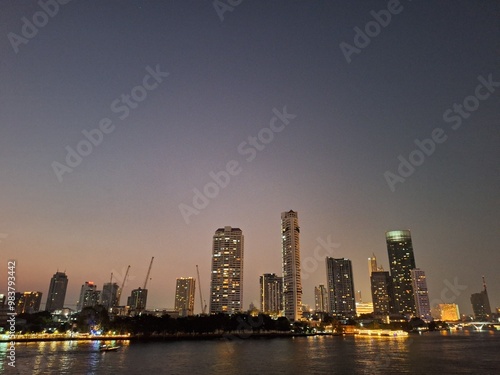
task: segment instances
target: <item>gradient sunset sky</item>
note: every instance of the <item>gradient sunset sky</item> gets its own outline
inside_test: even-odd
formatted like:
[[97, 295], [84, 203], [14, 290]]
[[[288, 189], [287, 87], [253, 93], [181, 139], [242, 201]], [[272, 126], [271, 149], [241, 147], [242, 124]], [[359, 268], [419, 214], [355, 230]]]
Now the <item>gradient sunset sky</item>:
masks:
[[[480, 76], [500, 83], [498, 59], [500, 2], [490, 1], [402, 1], [388, 23], [347, 61], [339, 45], [344, 42], [354, 46], [355, 27], [362, 29], [375, 18], [370, 12], [388, 9], [388, 1], [243, 1], [220, 16], [210, 1], [73, 1], [58, 7], [37, 32], [14, 46], [13, 34], [23, 37], [23, 18], [43, 24], [40, 6], [35, 1], [8, 1], [0, 3], [0, 174], [0, 294], [6, 291], [7, 260], [17, 260], [17, 291], [41, 290], [45, 304], [50, 278], [57, 270], [66, 271], [69, 281], [66, 305], [74, 308], [82, 284], [89, 279], [101, 288], [113, 272], [120, 281], [130, 263], [130, 280], [123, 293], [122, 304], [132, 289], [143, 285], [151, 256], [156, 257], [149, 283], [148, 308], [173, 308], [176, 277], [196, 276], [196, 263], [200, 268], [204, 298], [209, 299], [212, 236], [218, 227], [240, 227], [245, 235], [244, 276], [244, 307], [259, 301], [259, 276], [264, 273], [281, 273], [280, 213], [291, 209], [298, 211], [301, 230], [301, 258], [309, 262], [303, 281], [304, 302], [314, 305], [313, 286], [326, 283], [325, 259], [314, 259], [319, 238], [339, 244], [332, 256], [349, 258], [353, 261], [355, 289], [361, 290], [364, 301], [371, 301], [367, 259], [374, 253], [387, 271], [386, 230], [411, 229], [417, 267], [426, 271], [431, 301], [457, 302], [462, 313], [471, 313], [470, 294], [480, 291], [485, 275], [492, 308], [500, 306], [499, 131], [499, 84], [478, 91], [484, 99], [468, 99], [476, 108], [464, 114], [460, 125], [443, 115], [470, 96], [475, 97]], [[391, 190], [383, 173], [398, 173], [399, 155], [406, 159], [417, 148], [415, 140], [429, 139], [436, 128], [442, 128], [446, 139], [406, 178]], [[193, 189], [201, 190], [233, 159], [242, 170], [186, 224], [178, 205], [192, 205]], [[107, 117], [114, 127], [71, 172], [64, 173], [60, 182], [53, 169], [53, 162], [64, 164], [68, 147], [74, 150], [85, 137], [82, 132], [94, 129]], [[258, 134], [284, 106], [294, 118], [248, 161], [249, 155], [238, 151], [239, 144]], [[147, 92], [147, 97], [128, 113], [113, 111], [113, 103], [142, 83], [149, 67], [170, 74]], [[454, 280], [467, 288], [456, 295], [445, 291]], [[201, 311], [197, 289], [195, 311]]]

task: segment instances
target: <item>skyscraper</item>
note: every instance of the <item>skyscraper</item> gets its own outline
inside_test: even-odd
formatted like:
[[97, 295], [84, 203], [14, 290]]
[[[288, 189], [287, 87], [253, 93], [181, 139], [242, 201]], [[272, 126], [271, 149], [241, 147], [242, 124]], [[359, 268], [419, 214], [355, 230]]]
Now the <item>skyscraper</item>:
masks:
[[177, 311], [178, 311], [180, 316], [184, 316], [193, 315], [194, 311], [195, 293], [195, 280], [191, 277], [186, 278], [182, 277], [176, 279], [175, 309]]
[[300, 269], [300, 246], [299, 237], [300, 229], [298, 223], [298, 213], [291, 210], [290, 211], [281, 213], [282, 254], [284, 310], [285, 317], [292, 321], [300, 320], [302, 316], [302, 287]]
[[265, 314], [275, 316], [280, 316], [283, 310], [283, 278], [273, 273], [266, 273], [260, 277], [260, 297], [261, 311]]
[[243, 299], [243, 267], [244, 245], [244, 237], [240, 228], [225, 227], [217, 229], [213, 237], [212, 263], [211, 286], [210, 313], [213, 314], [222, 312], [232, 314], [242, 311]]
[[371, 290], [373, 305], [373, 312], [375, 317], [382, 318], [388, 317], [393, 311], [393, 303], [392, 298], [393, 294], [392, 287], [392, 280], [388, 271], [377, 271], [371, 273], [370, 282], [371, 280]]
[[84, 307], [92, 307], [97, 305], [99, 301], [100, 297], [100, 291], [97, 291], [97, 286], [91, 281], [87, 281], [82, 285], [79, 299], [77, 303], [77, 311], [81, 311]]
[[50, 281], [45, 310], [51, 312], [63, 309], [67, 287], [68, 281], [67, 275], [63, 272], [56, 272], [53, 276]]
[[104, 306], [108, 310], [113, 307], [117, 307], [117, 299], [118, 291], [119, 287], [117, 283], [111, 282], [104, 284], [103, 289], [101, 296], [101, 299], [100, 304]]
[[407, 316], [414, 316], [416, 312], [412, 285], [411, 270], [416, 269], [412, 243], [411, 234], [409, 230], [386, 231], [386, 238], [391, 276], [393, 285], [395, 311]]
[[342, 258], [338, 259], [337, 258], [327, 257], [326, 260], [327, 282], [328, 288], [329, 312], [334, 316], [341, 319], [352, 318], [356, 317], [355, 292], [353, 280], [352, 264], [349, 259]]
[[412, 282], [412, 286], [414, 295], [416, 314], [416, 316], [426, 321], [431, 321], [431, 310], [425, 273], [425, 272], [417, 268], [412, 270], [411, 269]]
[[318, 312], [328, 312], [329, 310], [328, 295], [327, 287], [326, 289], [324, 285], [318, 285], [320, 286], [315, 286], [314, 290], [315, 300], [315, 311]]
[[473, 293], [470, 298], [473, 310], [475, 321], [488, 321], [491, 317], [491, 309], [485, 281], [484, 276], [483, 277], [483, 290], [478, 293]]

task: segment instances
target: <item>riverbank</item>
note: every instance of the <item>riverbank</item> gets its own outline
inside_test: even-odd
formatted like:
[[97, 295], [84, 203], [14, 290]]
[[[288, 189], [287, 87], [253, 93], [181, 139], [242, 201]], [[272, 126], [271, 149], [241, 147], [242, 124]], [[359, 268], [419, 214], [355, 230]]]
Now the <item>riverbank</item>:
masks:
[[48, 334], [20, 336], [18, 335], [12, 338], [0, 338], [0, 343], [15, 342], [30, 342], [53, 341], [102, 341], [119, 340], [140, 341], [175, 341], [198, 340], [222, 340], [254, 339], [302, 337], [317, 336], [341, 336], [341, 334], [333, 333], [303, 333], [281, 332], [251, 332], [237, 331], [239, 332], [217, 333], [195, 334], [158, 334], [145, 336], [145, 335], [72, 335], [52, 335]]

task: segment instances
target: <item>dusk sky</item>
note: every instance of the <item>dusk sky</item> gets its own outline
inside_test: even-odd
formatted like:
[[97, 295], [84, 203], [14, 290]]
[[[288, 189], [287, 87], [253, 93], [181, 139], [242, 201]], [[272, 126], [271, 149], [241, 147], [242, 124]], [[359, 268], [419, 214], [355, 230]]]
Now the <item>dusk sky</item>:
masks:
[[[148, 308], [173, 308], [176, 277], [196, 277], [196, 263], [200, 267], [203, 296], [209, 302], [212, 235], [218, 227], [240, 227], [244, 234], [244, 308], [252, 302], [259, 308], [259, 276], [264, 273], [281, 273], [280, 212], [298, 210], [303, 271], [303, 301], [314, 306], [314, 285], [327, 283], [323, 250], [315, 257], [318, 238], [338, 244], [330, 255], [353, 260], [355, 287], [367, 302], [371, 300], [367, 258], [374, 253], [385, 270], [389, 270], [385, 236], [386, 230], [411, 229], [416, 265], [426, 272], [431, 302], [458, 302], [461, 313], [471, 313], [470, 295], [481, 290], [485, 275], [492, 308], [500, 307], [500, 232], [499, 27], [500, 1], [237, 1], [216, 10], [212, 1], [75, 1], [51, 7], [52, 18], [34, 1], [1, 1], [0, 6], [0, 211], [1, 294], [6, 292], [8, 259], [17, 260], [17, 291], [41, 290], [45, 304], [50, 278], [57, 270], [66, 271], [69, 281], [66, 305], [74, 309], [82, 283], [91, 279], [101, 288], [113, 272], [120, 283], [128, 264], [132, 265], [121, 303], [133, 289], [143, 285], [151, 256], [155, 257], [149, 284]], [[193, 206], [194, 188], [202, 192], [207, 185], [212, 198], [186, 220], [179, 207]], [[235, 168], [227, 186], [214, 193], [211, 172], [219, 173], [230, 163]], [[92, 149], [83, 132], [95, 134]], [[86, 154], [68, 158], [68, 149]], [[249, 136], [264, 139], [252, 147]], [[201, 311], [197, 288], [195, 312]], [[421, 141], [427, 149], [425, 155], [416, 144]], [[376, 26], [375, 16], [387, 26]], [[449, 284], [462, 286], [450, 292]]]

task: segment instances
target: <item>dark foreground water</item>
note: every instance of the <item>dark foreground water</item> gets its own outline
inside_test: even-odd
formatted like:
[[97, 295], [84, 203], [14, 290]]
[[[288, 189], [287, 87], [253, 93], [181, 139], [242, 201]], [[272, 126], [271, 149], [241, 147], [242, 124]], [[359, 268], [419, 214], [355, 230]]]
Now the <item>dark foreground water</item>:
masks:
[[185, 374], [193, 375], [204, 374], [228, 375], [233, 374], [356, 374], [500, 374], [500, 333], [475, 333], [429, 333], [401, 339], [354, 337], [326, 337], [259, 339], [245, 339], [202, 341], [119, 343], [122, 347], [118, 351], [102, 353], [98, 351], [99, 342], [44, 342], [17, 344], [16, 370], [7, 366], [5, 356], [6, 344], [0, 344], [0, 373], [27, 374]]

